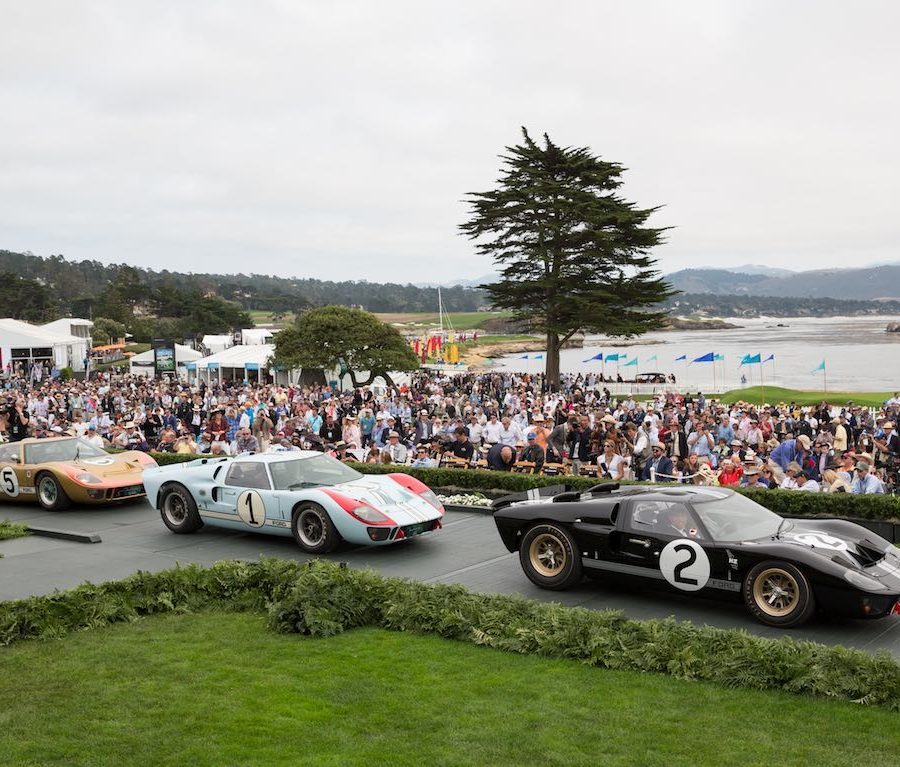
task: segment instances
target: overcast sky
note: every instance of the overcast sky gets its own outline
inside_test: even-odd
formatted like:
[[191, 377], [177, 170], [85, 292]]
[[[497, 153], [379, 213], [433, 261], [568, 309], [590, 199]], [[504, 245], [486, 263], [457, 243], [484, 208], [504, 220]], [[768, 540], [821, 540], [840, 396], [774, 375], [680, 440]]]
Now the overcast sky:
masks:
[[583, 145], [628, 167], [623, 193], [643, 206], [665, 205], [651, 222], [676, 227], [657, 252], [663, 272], [691, 266], [756, 263], [802, 269], [900, 260], [900, 91], [899, 2], [599, 2], [303, 2], [299, 0], [102, 2], [0, 0], [0, 248], [188, 271], [259, 272], [337, 279], [440, 281], [481, 276], [493, 269], [456, 230], [466, 215], [463, 195], [493, 186], [503, 146], [519, 141], [521, 124], [564, 145]]

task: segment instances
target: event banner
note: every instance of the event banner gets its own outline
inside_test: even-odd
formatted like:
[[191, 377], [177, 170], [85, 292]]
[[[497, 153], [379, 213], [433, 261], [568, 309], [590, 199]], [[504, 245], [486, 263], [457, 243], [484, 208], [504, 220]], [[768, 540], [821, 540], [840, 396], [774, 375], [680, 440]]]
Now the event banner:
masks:
[[175, 374], [176, 370], [175, 343], [172, 339], [153, 339], [154, 359], [154, 364], [155, 374], [159, 376], [167, 374]]

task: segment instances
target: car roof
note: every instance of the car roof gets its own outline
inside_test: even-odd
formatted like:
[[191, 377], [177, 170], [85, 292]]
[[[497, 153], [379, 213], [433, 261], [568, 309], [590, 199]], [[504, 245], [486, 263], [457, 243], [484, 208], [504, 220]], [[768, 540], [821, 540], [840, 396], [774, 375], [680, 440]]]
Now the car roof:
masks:
[[[37, 438], [31, 437], [20, 440], [17, 444], [22, 445], [34, 444], [37, 443], [44, 444], [50, 442], [66, 441], [68, 440], [79, 439], [75, 436], [71, 435], [59, 434], [61, 435], [44, 438]], [[9, 444], [15, 444], [17, 443], [6, 443]]]
[[273, 463], [281, 462], [289, 460], [308, 459], [317, 456], [324, 455], [324, 453], [318, 451], [304, 450], [299, 451], [285, 451], [273, 453], [253, 453], [241, 454], [234, 458], [234, 462], [250, 462]]
[[695, 503], [701, 503], [722, 500], [734, 494], [733, 490], [725, 488], [700, 486], [675, 486], [671, 487], [659, 486], [623, 486], [610, 492], [593, 496], [594, 501], [606, 498], [620, 500], [631, 497], [640, 496], [646, 500], [658, 500], [662, 501], [678, 499]]

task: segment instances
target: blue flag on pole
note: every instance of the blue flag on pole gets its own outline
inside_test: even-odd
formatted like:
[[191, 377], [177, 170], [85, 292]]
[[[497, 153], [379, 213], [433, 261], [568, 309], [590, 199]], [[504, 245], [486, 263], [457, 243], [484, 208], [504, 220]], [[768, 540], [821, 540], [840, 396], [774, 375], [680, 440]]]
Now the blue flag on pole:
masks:
[[775, 361], [775, 356], [774, 354], [770, 354], [763, 362]]
[[686, 361], [687, 359], [686, 355], [682, 355], [676, 358], [675, 357], [675, 361]]
[[742, 365], [747, 364], [757, 364], [761, 363], [761, 354], [751, 355], [748, 354], [743, 357], [740, 364]]
[[540, 355], [534, 355], [532, 359], [539, 360], [545, 359], [543, 354], [538, 354]]
[[696, 363], [709, 362], [715, 362], [715, 353], [711, 352], [707, 354], [692, 360], [690, 364]]
[[810, 372], [815, 373], [822, 371], [825, 371], [826, 367], [825, 366], [825, 361], [823, 358], [823, 360], [815, 369]]
[[529, 355], [527, 354], [525, 354], [518, 358], [519, 359], [529, 359]]
[[613, 361], [619, 361], [623, 356], [624, 355], [616, 354], [607, 354], [606, 357], [606, 361], [612, 362]]
[[600, 352], [599, 353], [588, 359], [583, 361], [583, 362], [587, 362], [596, 360], [601, 361], [603, 360], [603, 354], [604, 353]]
[[629, 361], [625, 363], [621, 366], [624, 367], [633, 366], [637, 366], [638, 362], [638, 358], [634, 357]]
[[725, 358], [723, 354], [719, 354], [717, 353], [715, 354], [714, 355], [714, 361], [724, 361]]
[[742, 357], [739, 364], [739, 367], [749, 363], [750, 359], [750, 355], [748, 354]]
[[644, 362], [648, 364], [651, 362], [653, 362], [657, 361], [657, 355], [654, 354], [654, 355], [649, 358]]

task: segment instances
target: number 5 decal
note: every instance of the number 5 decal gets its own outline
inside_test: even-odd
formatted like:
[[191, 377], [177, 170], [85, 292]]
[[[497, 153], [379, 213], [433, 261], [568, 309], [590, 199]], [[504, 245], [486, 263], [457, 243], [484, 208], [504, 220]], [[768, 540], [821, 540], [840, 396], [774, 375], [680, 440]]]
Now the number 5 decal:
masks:
[[266, 511], [263, 500], [259, 493], [253, 490], [246, 490], [240, 494], [237, 500], [237, 510], [240, 517], [245, 523], [255, 528], [260, 528], [265, 524], [266, 518]]
[[4, 467], [0, 473], [0, 486], [5, 494], [11, 497], [17, 497], [19, 493], [19, 487], [17, 475], [12, 467]]
[[678, 539], [667, 544], [660, 554], [659, 565], [662, 574], [669, 583], [679, 589], [687, 591], [696, 591], [702, 589], [710, 578], [710, 566], [708, 556], [700, 544], [690, 539]]

